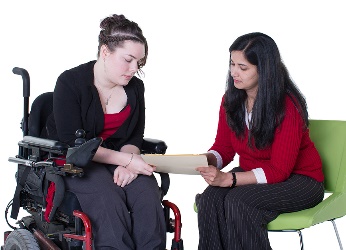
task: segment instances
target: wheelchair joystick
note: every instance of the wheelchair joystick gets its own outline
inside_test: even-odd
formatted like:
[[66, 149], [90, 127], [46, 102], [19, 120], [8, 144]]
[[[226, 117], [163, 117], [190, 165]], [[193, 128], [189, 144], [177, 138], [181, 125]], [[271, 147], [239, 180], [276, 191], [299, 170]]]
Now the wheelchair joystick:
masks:
[[91, 139], [87, 141], [85, 137], [86, 134], [84, 130], [80, 129], [78, 129], [75, 134], [77, 138], [75, 140], [75, 146], [70, 148], [67, 150], [66, 159], [66, 164], [73, 164], [74, 166], [83, 167], [87, 166], [92, 159], [101, 143], [102, 143], [102, 138], [100, 137], [96, 137]]
[[85, 143], [86, 141], [85, 136], [86, 134], [84, 130], [83, 129], [79, 129], [75, 132], [75, 136], [78, 138], [75, 140], [75, 145], [76, 147], [81, 145]]

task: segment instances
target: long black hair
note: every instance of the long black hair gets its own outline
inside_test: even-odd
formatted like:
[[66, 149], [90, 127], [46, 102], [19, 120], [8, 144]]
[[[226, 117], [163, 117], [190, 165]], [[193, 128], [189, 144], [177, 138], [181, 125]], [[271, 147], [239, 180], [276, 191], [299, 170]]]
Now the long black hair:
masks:
[[[253, 148], [253, 143], [257, 149], [262, 149], [271, 145], [274, 139], [275, 130], [281, 123], [285, 114], [285, 99], [288, 94], [301, 115], [306, 127], [308, 126], [308, 113], [305, 98], [291, 79], [287, 70], [281, 59], [278, 47], [272, 38], [262, 33], [256, 32], [243, 35], [237, 38], [229, 48], [229, 52], [236, 51], [242, 51], [246, 59], [252, 64], [257, 66], [258, 80], [258, 90], [252, 111], [251, 126], [249, 132], [248, 145]], [[245, 103], [247, 96], [245, 90], [237, 89], [234, 85], [234, 81], [229, 70], [224, 106], [226, 112], [228, 125], [235, 133], [238, 138], [244, 139], [245, 135]]]

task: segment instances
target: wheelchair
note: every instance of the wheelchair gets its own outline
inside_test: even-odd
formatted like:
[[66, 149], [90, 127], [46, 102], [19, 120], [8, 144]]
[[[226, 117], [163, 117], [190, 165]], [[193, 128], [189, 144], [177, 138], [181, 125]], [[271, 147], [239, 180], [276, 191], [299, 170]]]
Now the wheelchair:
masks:
[[[6, 207], [5, 218], [8, 225], [13, 230], [4, 232], [4, 244], [0, 250], [36, 250], [40, 249], [85, 250], [93, 250], [92, 225], [87, 214], [83, 213], [76, 196], [65, 188], [63, 176], [71, 176], [75, 178], [83, 178], [83, 168], [93, 157], [97, 149], [102, 142], [102, 138], [95, 138], [85, 141], [83, 130], [77, 130], [75, 144], [73, 148], [62, 142], [46, 139], [45, 128], [45, 123], [53, 108], [53, 92], [48, 92], [40, 95], [33, 101], [29, 114], [30, 78], [26, 69], [14, 67], [12, 73], [22, 76], [23, 82], [24, 112], [21, 127], [23, 134], [23, 139], [18, 142], [19, 150], [17, 156], [8, 158], [9, 162], [16, 163], [18, 167], [16, 174], [17, 187], [13, 198]], [[171, 250], [183, 250], [183, 241], [181, 237], [181, 217], [179, 209], [174, 203], [163, 199], [169, 188], [170, 181], [168, 173], [158, 173], [161, 178], [161, 186], [162, 208], [164, 212], [167, 233], [175, 233], [172, 241]], [[167, 146], [164, 141], [144, 137], [141, 154], [162, 154], [166, 152]], [[8, 212], [11, 207], [11, 218], [17, 220], [17, 228], [8, 222]], [[17, 219], [21, 207], [29, 214], [18, 220]], [[170, 218], [172, 210], [175, 218]]]

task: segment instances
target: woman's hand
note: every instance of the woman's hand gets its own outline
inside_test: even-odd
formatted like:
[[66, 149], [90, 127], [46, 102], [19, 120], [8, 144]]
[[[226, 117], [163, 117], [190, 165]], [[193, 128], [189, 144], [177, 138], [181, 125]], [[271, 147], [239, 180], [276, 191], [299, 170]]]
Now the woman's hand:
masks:
[[132, 172], [136, 174], [151, 175], [152, 175], [156, 168], [155, 166], [152, 166], [146, 163], [140, 155], [134, 154], [132, 159], [130, 163], [126, 168]]
[[140, 151], [136, 146], [130, 145], [124, 145], [120, 151], [116, 151], [105, 148], [100, 146], [95, 155], [93, 160], [97, 162], [116, 165], [123, 166], [128, 170], [137, 175], [139, 174], [148, 175], [152, 175], [156, 168], [156, 167], [151, 166], [145, 162], [141, 156], [139, 155]]
[[202, 176], [207, 183], [212, 186], [226, 187], [230, 187], [232, 184], [232, 175], [233, 174], [220, 171], [219, 169], [212, 165], [209, 165], [209, 167], [200, 167], [196, 168], [197, 172], [198, 170]]
[[135, 179], [136, 179], [138, 175], [127, 169], [121, 166], [119, 166], [115, 169], [113, 177], [114, 183], [118, 185], [119, 186], [123, 187], [129, 184]]

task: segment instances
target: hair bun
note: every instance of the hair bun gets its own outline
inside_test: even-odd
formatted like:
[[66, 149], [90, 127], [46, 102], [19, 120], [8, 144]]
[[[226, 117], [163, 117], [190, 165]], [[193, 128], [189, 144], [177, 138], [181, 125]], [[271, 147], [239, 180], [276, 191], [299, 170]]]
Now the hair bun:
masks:
[[124, 15], [121, 14], [121, 15], [114, 14], [102, 20], [100, 24], [100, 28], [103, 29], [107, 30], [108, 29], [114, 25], [115, 26], [123, 26], [127, 23], [129, 22]]

